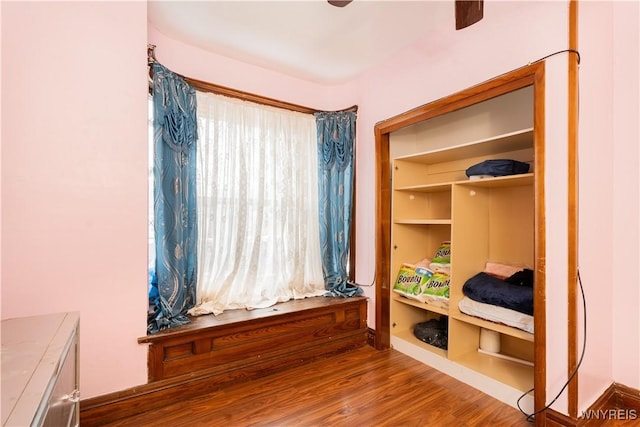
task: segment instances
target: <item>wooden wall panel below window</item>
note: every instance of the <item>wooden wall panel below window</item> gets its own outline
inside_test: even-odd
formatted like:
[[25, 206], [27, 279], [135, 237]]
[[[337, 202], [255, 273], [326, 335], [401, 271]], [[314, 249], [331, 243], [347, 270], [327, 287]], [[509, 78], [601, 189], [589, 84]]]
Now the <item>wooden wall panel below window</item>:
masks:
[[227, 381], [235, 381], [247, 377], [259, 376], [292, 362], [288, 359], [305, 359], [306, 354], [320, 354], [338, 342], [338, 348], [351, 348], [367, 344], [366, 298], [328, 298], [320, 297], [289, 302], [265, 309], [235, 311], [216, 316], [204, 316], [193, 318], [193, 323], [166, 332], [141, 338], [140, 343], [149, 343], [148, 380], [152, 382], [181, 376], [216, 375]]

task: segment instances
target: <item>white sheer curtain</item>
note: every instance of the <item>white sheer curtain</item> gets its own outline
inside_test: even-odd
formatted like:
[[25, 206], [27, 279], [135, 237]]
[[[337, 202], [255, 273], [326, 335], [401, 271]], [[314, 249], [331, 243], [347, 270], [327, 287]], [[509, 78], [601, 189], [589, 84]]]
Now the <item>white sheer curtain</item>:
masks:
[[325, 294], [321, 260], [319, 236], [316, 131], [315, 118], [310, 115], [260, 105], [209, 93], [197, 92], [198, 114], [198, 225], [199, 229], [197, 305], [188, 312], [194, 315], [210, 313], [218, 314], [227, 309], [268, 307], [278, 302]]

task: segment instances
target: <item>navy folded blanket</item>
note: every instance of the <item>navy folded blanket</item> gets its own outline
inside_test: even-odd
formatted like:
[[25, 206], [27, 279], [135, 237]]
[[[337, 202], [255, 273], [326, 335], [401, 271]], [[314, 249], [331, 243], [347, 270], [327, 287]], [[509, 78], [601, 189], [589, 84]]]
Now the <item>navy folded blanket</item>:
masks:
[[467, 280], [463, 286], [463, 294], [475, 301], [506, 308], [530, 315], [533, 315], [533, 287], [517, 285], [505, 282], [486, 273], [481, 272]]

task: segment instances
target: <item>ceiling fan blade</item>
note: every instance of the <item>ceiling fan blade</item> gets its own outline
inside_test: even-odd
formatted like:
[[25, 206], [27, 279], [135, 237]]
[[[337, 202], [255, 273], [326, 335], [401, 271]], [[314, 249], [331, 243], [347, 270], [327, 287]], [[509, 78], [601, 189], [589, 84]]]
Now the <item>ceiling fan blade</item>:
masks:
[[483, 18], [483, 0], [455, 0], [456, 31], [467, 27], [479, 21]]
[[327, 0], [329, 4], [330, 4], [337, 7], [343, 7], [349, 4], [353, 0]]

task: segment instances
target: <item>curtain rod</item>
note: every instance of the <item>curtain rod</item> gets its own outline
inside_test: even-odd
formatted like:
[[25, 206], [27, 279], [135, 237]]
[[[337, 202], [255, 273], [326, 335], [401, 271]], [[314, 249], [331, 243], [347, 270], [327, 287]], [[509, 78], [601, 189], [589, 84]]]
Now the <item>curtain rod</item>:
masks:
[[[196, 89], [206, 92], [222, 95], [260, 104], [289, 110], [309, 114], [319, 113], [325, 111], [312, 108], [270, 98], [264, 96], [242, 91], [192, 78], [176, 73], [192, 86]], [[148, 44], [147, 49], [148, 66], [154, 63], [159, 63], [156, 58], [155, 53], [156, 46], [152, 44]], [[357, 112], [359, 106], [355, 105], [344, 109], [335, 112]], [[152, 72], [150, 69], [150, 76], [152, 76]]]

